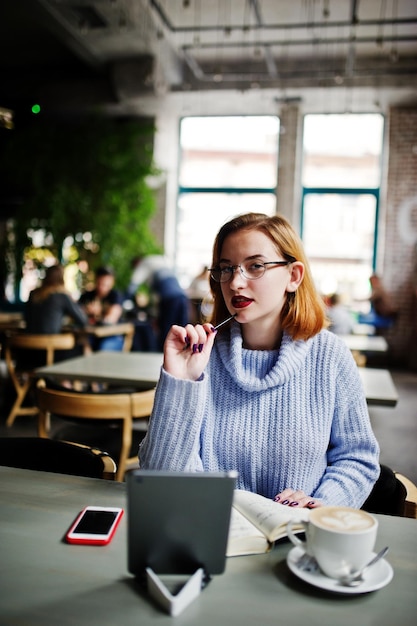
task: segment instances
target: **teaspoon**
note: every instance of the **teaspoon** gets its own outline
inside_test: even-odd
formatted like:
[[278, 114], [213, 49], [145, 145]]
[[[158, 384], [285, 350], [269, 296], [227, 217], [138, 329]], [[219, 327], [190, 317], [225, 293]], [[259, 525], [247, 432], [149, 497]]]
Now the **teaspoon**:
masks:
[[364, 582], [363, 574], [366, 570], [372, 566], [378, 561], [385, 556], [388, 551], [389, 547], [386, 546], [375, 556], [360, 570], [351, 572], [349, 575], [343, 576], [339, 579], [339, 583], [343, 585], [352, 587], [360, 585]]

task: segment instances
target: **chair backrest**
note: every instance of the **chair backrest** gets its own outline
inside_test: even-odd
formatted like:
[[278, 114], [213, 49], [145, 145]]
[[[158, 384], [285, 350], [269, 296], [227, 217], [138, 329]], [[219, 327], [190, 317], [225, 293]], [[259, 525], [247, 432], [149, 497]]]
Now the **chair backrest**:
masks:
[[57, 350], [69, 350], [75, 347], [75, 336], [71, 333], [47, 334], [14, 333], [7, 337], [5, 357], [7, 363], [12, 360], [12, 351], [16, 349], [33, 350], [42, 350], [46, 352], [46, 365], [52, 365], [54, 360], [54, 352]]
[[115, 479], [116, 471], [116, 463], [109, 455], [96, 448], [80, 445], [75, 443], [36, 437], [0, 437], [0, 465], [19, 468], [95, 478]]
[[131, 394], [132, 412], [132, 416], [134, 419], [139, 418], [146, 418], [150, 416], [152, 410], [155, 397], [155, 388], [148, 390], [135, 392]]
[[129, 393], [115, 394], [87, 393], [70, 390], [58, 390], [44, 386], [44, 381], [38, 381], [37, 390], [37, 404], [41, 411], [46, 411], [55, 415], [79, 419], [98, 420], [126, 420], [130, 422], [132, 417], [131, 406], [131, 399]]
[[135, 328], [134, 324], [130, 323], [127, 323], [122, 326], [125, 328], [124, 337], [123, 348], [121, 349], [125, 352], [130, 352], [132, 347], [135, 332]]
[[364, 504], [362, 508], [368, 512], [373, 513], [400, 516], [405, 516], [406, 489], [393, 470], [388, 466], [380, 464], [380, 474], [370, 494]]
[[404, 517], [408, 517], [410, 518], [417, 519], [417, 486], [408, 478], [401, 473], [395, 472], [396, 479], [403, 485], [406, 491], [405, 501], [404, 506]]
[[[4, 356], [10, 378], [16, 391], [16, 399], [6, 421], [7, 426], [12, 426], [17, 415], [36, 415], [38, 409], [33, 406], [22, 406], [32, 384], [31, 374], [36, 367], [46, 364], [51, 366], [55, 359], [55, 350], [71, 350], [75, 344], [75, 339], [73, 333], [51, 334], [32, 334], [21, 332], [23, 333], [14, 333], [7, 336]], [[39, 353], [42, 358], [42, 362], [39, 361]]]
[[43, 437], [49, 437], [49, 421], [50, 415], [67, 418], [72, 422], [86, 423], [90, 426], [95, 424], [99, 427], [103, 427], [103, 422], [108, 421], [110, 426], [119, 421], [121, 430], [121, 444], [119, 456], [117, 460], [117, 469], [116, 480], [123, 480], [130, 454], [132, 442], [132, 434], [133, 418], [143, 418], [149, 416], [152, 409], [155, 390], [141, 392], [125, 393], [87, 393], [68, 390], [60, 390], [47, 387], [45, 381], [39, 380], [37, 386], [37, 405], [39, 409], [38, 424], [38, 436]]

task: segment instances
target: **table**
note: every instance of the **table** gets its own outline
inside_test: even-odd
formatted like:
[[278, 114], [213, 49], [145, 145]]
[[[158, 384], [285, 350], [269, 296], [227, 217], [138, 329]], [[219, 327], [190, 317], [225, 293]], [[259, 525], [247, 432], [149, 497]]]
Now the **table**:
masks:
[[286, 566], [286, 557], [292, 545], [287, 541], [279, 542], [269, 554], [228, 558], [225, 573], [215, 577], [194, 602], [179, 617], [171, 618], [153, 604], [128, 573], [126, 552], [127, 518], [123, 518], [111, 544], [105, 547], [66, 545], [61, 538], [80, 509], [85, 505], [126, 506], [125, 483], [0, 467], [1, 581], [0, 619], [1, 625], [26, 624], [33, 626], [90, 626], [95, 623], [104, 626], [149, 626], [161, 624], [212, 626], [252, 626], [258, 623], [264, 626], [299, 626], [303, 624], [326, 626], [346, 626], [357, 623], [363, 626], [388, 626], [414, 623], [417, 607], [416, 585], [417, 577], [417, 521], [412, 519], [377, 515], [380, 524], [376, 549], [389, 545], [390, 551], [387, 558], [394, 570], [394, 578], [388, 586], [373, 593], [352, 596], [336, 595], [313, 587], [295, 577]]
[[17, 330], [24, 328], [25, 324], [23, 314], [19, 312], [0, 312], [0, 332], [12, 331]]
[[398, 393], [389, 370], [364, 367], [358, 367], [359, 372], [365, 392], [368, 405], [375, 405], [391, 407], [395, 407], [398, 401]]
[[387, 342], [385, 338], [381, 336], [376, 336], [356, 335], [353, 334], [349, 335], [339, 335], [345, 342], [351, 351], [364, 352], [376, 352], [383, 353], [388, 351], [388, 346]]
[[84, 356], [66, 360], [53, 365], [39, 368], [34, 372], [37, 377], [52, 377], [58, 379], [67, 379], [107, 383], [117, 383], [121, 385], [133, 385], [139, 389], [144, 388], [148, 389], [156, 384], [159, 378], [163, 357], [162, 353], [142, 352], [109, 352], [102, 351]]
[[133, 341], [133, 337], [135, 330], [134, 324], [129, 322], [122, 322], [114, 324], [88, 325], [83, 328], [79, 328], [72, 326], [64, 327], [62, 332], [73, 332], [80, 343], [85, 343], [89, 335], [98, 338], [103, 338], [105, 337], [122, 335], [125, 337], [123, 347], [123, 351], [128, 352], [130, 351]]
[[340, 335], [340, 337], [346, 344], [350, 350], [354, 359], [358, 366], [366, 366], [367, 356], [377, 353], [380, 354], [388, 352], [388, 344], [385, 338], [381, 336], [373, 336], [357, 335], [351, 334], [353, 335]]
[[[107, 383], [117, 383], [121, 385], [133, 385], [138, 388], [148, 388], [158, 382], [163, 357], [161, 353], [141, 352], [130, 353], [114, 352], [98, 352], [93, 354], [64, 361], [51, 366], [47, 366], [37, 369], [35, 373], [37, 377], [49, 376], [59, 379], [66, 379], [92, 381]], [[398, 395], [389, 370], [365, 368], [358, 368], [360, 373], [368, 404], [372, 405], [395, 406], [398, 400]]]

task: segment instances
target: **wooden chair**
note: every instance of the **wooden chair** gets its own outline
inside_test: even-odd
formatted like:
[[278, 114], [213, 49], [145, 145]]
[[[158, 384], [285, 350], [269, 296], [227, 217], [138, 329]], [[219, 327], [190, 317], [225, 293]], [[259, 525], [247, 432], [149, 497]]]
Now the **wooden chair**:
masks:
[[124, 392], [87, 393], [48, 387], [44, 380], [39, 380], [37, 387], [37, 404], [39, 409], [38, 426], [38, 436], [43, 437], [49, 437], [51, 432], [50, 416], [58, 417], [71, 424], [57, 433], [55, 437], [97, 446], [107, 451], [117, 462], [116, 480], [123, 481], [126, 470], [133, 466], [138, 466], [138, 450], [139, 442], [145, 434], [145, 430], [138, 431], [134, 428], [136, 419], [140, 421], [146, 426], [145, 418], [149, 417], [153, 406], [155, 390]]
[[103, 479], [114, 480], [116, 473], [116, 462], [107, 454], [99, 449], [70, 442], [32, 437], [1, 437], [0, 442], [0, 465], [18, 468]]
[[377, 513], [417, 519], [417, 488], [412, 481], [403, 475], [394, 471], [388, 466], [381, 464], [379, 477], [374, 486], [371, 493], [365, 502], [362, 508], [371, 513]]
[[405, 501], [404, 506], [404, 517], [408, 517], [410, 518], [417, 519], [417, 486], [408, 478], [402, 474], [394, 471], [396, 479], [400, 481], [404, 487], [406, 491]]
[[73, 333], [51, 334], [36, 334], [18, 333], [9, 335], [6, 339], [6, 342], [4, 355], [9, 375], [16, 392], [16, 399], [8, 416], [6, 422], [6, 426], [12, 426], [17, 415], [37, 415], [38, 409], [35, 405], [23, 407], [22, 405], [31, 387], [33, 379], [32, 376], [33, 370], [30, 366], [26, 368], [16, 364], [16, 358], [19, 352], [28, 351], [41, 351], [45, 353], [46, 360], [45, 364], [49, 365], [53, 364], [56, 350], [71, 350], [75, 345], [75, 339]]
[[74, 329], [74, 332], [77, 336], [80, 342], [84, 344], [85, 348], [85, 353], [91, 352], [91, 347], [89, 337], [99, 338], [103, 338], [115, 335], [123, 335], [123, 341], [122, 352], [130, 352], [132, 347], [135, 331], [135, 324], [128, 322], [123, 322], [121, 323], [106, 325], [88, 326], [83, 329]]
[[127, 324], [124, 324], [125, 329], [124, 336], [123, 351], [126, 352], [130, 352], [132, 348], [135, 331], [135, 327], [134, 324], [130, 323], [125, 323]]

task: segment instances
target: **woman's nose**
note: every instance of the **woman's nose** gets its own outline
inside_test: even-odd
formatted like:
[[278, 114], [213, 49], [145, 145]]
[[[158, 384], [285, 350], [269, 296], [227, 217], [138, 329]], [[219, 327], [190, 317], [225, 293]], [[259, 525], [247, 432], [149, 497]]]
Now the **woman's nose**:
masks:
[[243, 274], [241, 269], [239, 265], [233, 273], [228, 285], [239, 286], [244, 283], [246, 283], [246, 279]]

